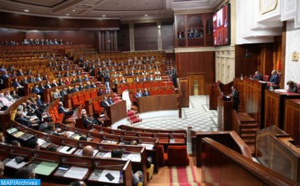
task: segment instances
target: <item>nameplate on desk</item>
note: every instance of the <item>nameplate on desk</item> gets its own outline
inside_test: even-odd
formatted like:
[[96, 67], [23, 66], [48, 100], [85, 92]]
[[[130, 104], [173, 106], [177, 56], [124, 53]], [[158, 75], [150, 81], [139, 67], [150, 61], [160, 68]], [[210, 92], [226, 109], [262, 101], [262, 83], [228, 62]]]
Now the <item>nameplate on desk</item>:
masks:
[[10, 167], [15, 169], [19, 169], [23, 167], [28, 163], [24, 161], [23, 161], [19, 163], [17, 163], [16, 158], [14, 158], [10, 160], [6, 163], [5, 162], [5, 166]]
[[66, 154], [71, 154], [77, 149], [75, 147], [67, 146], [61, 146], [58, 148], [58, 152]]
[[[82, 149], [79, 149], [75, 151], [74, 155], [82, 156]], [[93, 149], [93, 157], [100, 151], [96, 149], [95, 149]]]

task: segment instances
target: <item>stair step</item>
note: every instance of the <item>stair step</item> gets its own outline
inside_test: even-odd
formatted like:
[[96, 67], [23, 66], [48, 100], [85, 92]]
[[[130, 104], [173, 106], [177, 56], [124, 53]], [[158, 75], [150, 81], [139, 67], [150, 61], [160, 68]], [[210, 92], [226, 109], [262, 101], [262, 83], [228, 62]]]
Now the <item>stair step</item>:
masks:
[[131, 121], [132, 120], [136, 118], [140, 118], [139, 117], [138, 115], [132, 115], [128, 117]]
[[256, 134], [257, 133], [242, 133], [241, 136], [242, 138], [247, 137], [251, 137], [255, 138]]
[[258, 124], [256, 123], [251, 123], [247, 124], [241, 124], [240, 127], [243, 128], [252, 128], [250, 127], [254, 128], [258, 128]]
[[244, 124], [256, 122], [254, 118], [252, 118], [248, 113], [244, 113], [240, 112], [236, 114], [238, 115], [237, 116], [241, 123], [242, 124]]
[[257, 132], [258, 130], [258, 128], [242, 128], [241, 131], [241, 133], [246, 133], [253, 132]]
[[142, 119], [138, 118], [133, 119], [135, 120], [130, 120], [130, 121], [132, 124], [137, 123], [142, 121]]
[[255, 139], [243, 139], [243, 140], [246, 144], [251, 143], [249, 144], [254, 144], [255, 143]]

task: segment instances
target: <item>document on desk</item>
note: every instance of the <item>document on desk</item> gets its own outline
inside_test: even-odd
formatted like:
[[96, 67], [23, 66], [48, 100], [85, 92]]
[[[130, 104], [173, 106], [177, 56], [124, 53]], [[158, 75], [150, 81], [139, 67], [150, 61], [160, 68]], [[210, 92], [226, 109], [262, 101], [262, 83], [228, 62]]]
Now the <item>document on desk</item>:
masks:
[[154, 146], [153, 144], [148, 144], [144, 143], [143, 145], [143, 143], [140, 145], [144, 147], [148, 150], [153, 150]]
[[23, 167], [28, 163], [26, 162], [24, 162], [24, 161], [20, 163], [17, 163], [15, 158], [11, 159], [13, 160], [8, 161], [5, 165], [5, 166], [17, 169], [19, 169]]
[[101, 151], [95, 156], [103, 158], [110, 158], [111, 156], [111, 152]]
[[36, 175], [37, 174], [48, 176], [55, 170], [58, 165], [58, 163], [52, 162], [46, 162], [44, 161], [42, 162], [38, 165], [37, 166], [34, 171], [35, 171]]
[[141, 155], [138, 153], [132, 153], [128, 154], [125, 154], [125, 156], [123, 155], [122, 159], [128, 160], [128, 159], [132, 161], [133, 162], [141, 162]]
[[[75, 155], [82, 156], [82, 149], [78, 149], [74, 154]], [[95, 149], [93, 149], [93, 157], [100, 151], [96, 149]]]
[[[119, 183], [120, 181], [120, 170], [103, 170], [98, 180], [98, 181], [102, 182], [113, 183]], [[109, 174], [114, 178], [112, 179], [109, 180], [107, 175]]]
[[65, 174], [64, 177], [70, 178], [83, 179], [86, 174], [87, 174], [88, 170], [88, 168], [85, 168], [72, 166]]
[[75, 147], [65, 146], [61, 146], [60, 148], [59, 146], [58, 152], [66, 154], [71, 154], [77, 149]]

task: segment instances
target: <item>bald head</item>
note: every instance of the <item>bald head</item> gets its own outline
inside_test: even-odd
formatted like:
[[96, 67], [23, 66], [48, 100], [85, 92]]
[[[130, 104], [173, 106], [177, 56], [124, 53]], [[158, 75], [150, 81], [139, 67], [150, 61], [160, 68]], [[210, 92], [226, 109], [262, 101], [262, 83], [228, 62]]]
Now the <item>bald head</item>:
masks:
[[89, 145], [87, 146], [85, 146], [82, 150], [82, 155], [84, 156], [88, 156], [92, 157], [93, 155], [93, 147]]

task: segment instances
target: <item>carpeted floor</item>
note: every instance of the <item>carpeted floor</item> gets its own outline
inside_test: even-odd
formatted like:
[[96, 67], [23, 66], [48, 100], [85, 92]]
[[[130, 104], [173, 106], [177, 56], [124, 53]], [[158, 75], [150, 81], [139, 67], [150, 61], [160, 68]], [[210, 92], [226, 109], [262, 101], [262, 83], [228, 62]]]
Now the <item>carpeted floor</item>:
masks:
[[195, 173], [194, 168], [193, 166], [186, 166], [182, 167], [169, 167], [170, 177], [170, 186], [200, 186], [201, 184], [197, 182]]

